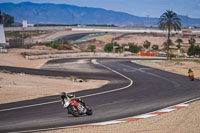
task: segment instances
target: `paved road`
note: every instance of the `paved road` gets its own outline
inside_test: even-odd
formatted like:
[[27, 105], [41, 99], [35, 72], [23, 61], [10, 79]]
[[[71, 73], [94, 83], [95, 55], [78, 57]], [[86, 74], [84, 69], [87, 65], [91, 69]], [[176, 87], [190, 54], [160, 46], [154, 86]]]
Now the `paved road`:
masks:
[[[83, 67], [83, 71], [78, 73], [61, 69], [51, 68], [51, 70], [46, 70], [45, 66], [40, 70], [20, 68], [6, 67], [0, 66], [0, 69], [4, 69], [16, 72], [22, 72], [30, 74], [45, 75], [53, 75], [68, 76], [72, 75], [79, 76], [83, 78], [102, 79], [106, 79], [110, 81], [110, 83], [100, 88], [85, 91], [75, 92], [76, 96], [85, 96], [83, 100], [90, 105], [91, 105], [94, 111], [94, 115], [90, 116], [85, 116], [77, 118], [67, 114], [67, 113], [62, 107], [61, 103], [59, 102], [37, 106], [4, 111], [2, 109], [6, 109], [31, 105], [55, 101], [59, 101], [59, 96], [51, 96], [32, 100], [0, 105], [0, 132], [4, 132], [23, 131], [59, 127], [92, 123], [117, 119], [141, 114], [153, 111], [196, 98], [200, 96], [200, 89], [199, 79], [192, 82], [188, 80], [188, 77], [175, 74], [148, 67], [141, 66], [130, 62], [132, 59], [108, 59], [98, 58], [96, 61], [103, 65], [90, 63], [92, 62], [86, 63], [96, 69], [100, 70], [100, 72], [96, 71], [92, 73], [85, 72]], [[73, 61], [79, 60], [81, 59], [61, 59], [59, 60], [51, 61], [45, 65], [62, 64]], [[126, 86], [130, 86], [121, 90], [111, 92], [109, 91], [124, 87]], [[109, 92], [93, 96], [86, 96], [86, 95], [101, 93], [102, 92]], [[134, 84], [131, 84], [132, 80]], [[116, 71], [121, 73], [116, 73]]]
[[90, 34], [95, 34], [91, 32], [92, 33], [78, 33], [64, 36], [54, 41], [55, 42], [62, 42], [66, 40], [67, 41], [74, 41], [79, 39]]

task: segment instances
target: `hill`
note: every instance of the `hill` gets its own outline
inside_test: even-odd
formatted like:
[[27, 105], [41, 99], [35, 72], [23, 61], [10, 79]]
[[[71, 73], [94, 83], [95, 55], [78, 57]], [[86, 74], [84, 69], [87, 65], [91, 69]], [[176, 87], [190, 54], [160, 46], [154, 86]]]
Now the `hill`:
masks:
[[[49, 24], [92, 24], [101, 25], [105, 24], [110, 25], [114, 24], [115, 25], [121, 25], [140, 26], [140, 27], [145, 25], [152, 26], [157, 26], [158, 22], [158, 18], [144, 17], [135, 16], [127, 13], [112, 11], [99, 8], [81, 7], [71, 5], [63, 4], [53, 4], [47, 3], [43, 4], [39, 4], [28, 2], [25, 2], [17, 4], [9, 3], [1, 3], [0, 5], [0, 9], [4, 11], [6, 13], [11, 15], [15, 17], [15, 21], [18, 22], [22, 22], [23, 19], [27, 19], [30, 23]], [[196, 26], [200, 26], [200, 19], [197, 19], [189, 18], [185, 16], [181, 16], [179, 17], [183, 20], [182, 22], [183, 26], [185, 25]]]

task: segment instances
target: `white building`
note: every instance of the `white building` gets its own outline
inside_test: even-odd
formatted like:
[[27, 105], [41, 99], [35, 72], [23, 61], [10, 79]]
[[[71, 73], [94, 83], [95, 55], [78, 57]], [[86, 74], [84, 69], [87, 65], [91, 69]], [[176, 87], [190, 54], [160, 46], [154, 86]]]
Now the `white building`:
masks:
[[0, 24], [0, 44], [6, 44], [5, 34], [4, 29], [4, 28], [3, 24]]
[[24, 19], [22, 23], [23, 27], [24, 28], [29, 27], [33, 27], [35, 25], [30, 23], [29, 22], [28, 24], [27, 19]]

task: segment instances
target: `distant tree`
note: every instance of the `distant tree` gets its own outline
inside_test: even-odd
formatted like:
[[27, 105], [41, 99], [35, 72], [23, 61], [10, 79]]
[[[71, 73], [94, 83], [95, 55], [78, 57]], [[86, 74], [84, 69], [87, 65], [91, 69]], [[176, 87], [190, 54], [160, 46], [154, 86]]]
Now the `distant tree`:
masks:
[[90, 50], [92, 52], [94, 52], [96, 48], [96, 46], [94, 45], [90, 45], [88, 46], [88, 50]]
[[169, 51], [170, 39], [170, 35], [172, 30], [179, 31], [181, 30], [181, 20], [177, 15], [177, 14], [172, 11], [168, 11], [168, 10], [164, 13], [163, 13], [159, 19], [159, 28], [162, 30], [167, 30], [168, 32], [167, 47], [166, 46], [167, 52], [167, 59], [169, 59]]
[[3, 24], [3, 16], [1, 12], [1, 9], [0, 11], [0, 24]]
[[166, 40], [163, 44], [164, 48], [163, 49], [165, 50], [170, 49], [170, 46], [174, 45], [174, 44], [171, 39], [167, 42]]
[[178, 39], [174, 42], [178, 43], [177, 47], [180, 51], [181, 47], [181, 43], [183, 43], [183, 40], [179, 38], [180, 39]]
[[191, 44], [188, 50], [187, 54], [190, 56], [195, 56], [195, 46], [192, 44]]
[[152, 46], [153, 51], [154, 50], [158, 50], [159, 48], [159, 46], [155, 44]]
[[163, 41], [163, 50], [167, 50], [167, 45], [169, 44], [165, 41], [164, 43]]
[[146, 50], [147, 49], [150, 47], [151, 43], [151, 41], [150, 43], [147, 39], [146, 41], [144, 41], [143, 46]]
[[6, 26], [11, 26], [14, 22], [14, 17], [7, 14], [4, 14], [4, 21], [3, 19], [4, 23], [4, 26], [8, 27]]
[[1, 12], [1, 9], [0, 11], [0, 23], [3, 24], [4, 24], [4, 26], [7, 26], [5, 27], [10, 26], [14, 23], [14, 17], [7, 14]]
[[196, 42], [197, 41], [193, 38], [190, 38], [188, 41], [189, 44], [194, 45]]
[[[112, 52], [114, 48], [112, 47], [119, 47], [119, 44], [116, 42], [112, 42], [107, 44], [106, 44], [104, 48], [104, 51], [107, 52]], [[119, 50], [115, 49], [115, 53], [116, 52]]]
[[194, 38], [190, 38], [188, 41], [188, 42], [190, 45], [189, 50], [188, 48], [187, 54], [190, 56], [195, 56], [199, 55], [200, 48], [198, 47], [200, 46], [195, 46], [196, 40]]
[[194, 46], [196, 45], [191, 44], [189, 48], [187, 53], [189, 56], [193, 56], [196, 57], [196, 56], [200, 57], [200, 47], [198, 46]]
[[129, 51], [133, 53], [139, 53], [137, 52], [141, 51], [141, 47], [136, 45], [137, 44], [131, 43], [126, 44], [129, 46], [128, 52]]
[[199, 46], [195, 46], [195, 51], [194, 49], [195, 53], [195, 57], [196, 56], [200, 57], [200, 47]]

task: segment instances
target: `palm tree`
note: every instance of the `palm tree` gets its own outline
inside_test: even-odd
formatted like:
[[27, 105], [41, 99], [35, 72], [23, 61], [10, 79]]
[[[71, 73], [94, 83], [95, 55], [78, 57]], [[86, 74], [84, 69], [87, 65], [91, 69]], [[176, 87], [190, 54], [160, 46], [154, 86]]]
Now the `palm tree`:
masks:
[[180, 39], [178, 39], [174, 42], [178, 43], [177, 47], [180, 51], [181, 47], [181, 43], [183, 43], [183, 40], [179, 38]]
[[172, 30], [177, 31], [181, 30], [181, 22], [180, 18], [178, 18], [177, 14], [172, 11], [168, 11], [168, 10], [164, 13], [163, 13], [159, 19], [159, 28], [162, 30], [166, 30], [168, 31], [167, 48], [167, 59], [169, 59], [169, 49], [170, 39], [170, 35]]

